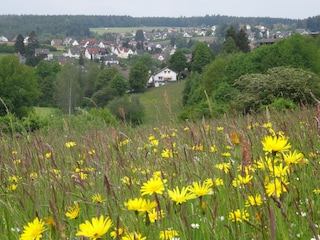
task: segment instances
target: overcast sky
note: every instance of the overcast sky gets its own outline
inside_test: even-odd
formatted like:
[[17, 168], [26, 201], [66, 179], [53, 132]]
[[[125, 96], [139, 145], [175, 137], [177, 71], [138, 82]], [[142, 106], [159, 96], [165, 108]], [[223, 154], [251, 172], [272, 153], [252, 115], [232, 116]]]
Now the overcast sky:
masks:
[[89, 15], [127, 15], [135, 17], [142, 17], [146, 16], [159, 17], [178, 17], [183, 16], [188, 17], [193, 16], [218, 15], [236, 16], [243, 17], [274, 17], [298, 19], [303, 19], [314, 16], [320, 15], [320, 0], [225, 0], [148, 0], [57, 0], [9, 0], [1, 5], [0, 14], [26, 14], [49, 15], [63, 15], [61, 14], [76, 15], [80, 14]]

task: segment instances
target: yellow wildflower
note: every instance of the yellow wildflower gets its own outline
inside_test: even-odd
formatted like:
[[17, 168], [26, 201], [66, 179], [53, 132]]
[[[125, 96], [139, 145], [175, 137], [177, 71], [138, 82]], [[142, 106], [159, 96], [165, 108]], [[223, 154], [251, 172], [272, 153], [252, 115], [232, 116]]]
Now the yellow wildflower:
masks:
[[76, 236], [80, 236], [87, 237], [93, 240], [99, 239], [106, 234], [113, 224], [110, 218], [108, 217], [104, 218], [103, 214], [102, 216], [101, 214], [100, 218], [94, 217], [92, 219], [90, 223], [88, 220], [87, 220], [79, 225], [80, 230], [76, 233]]
[[229, 213], [228, 219], [232, 221], [233, 222], [241, 222], [245, 220], [246, 221], [250, 220], [249, 219], [249, 214], [247, 210], [245, 209], [242, 210], [238, 209], [236, 210], [234, 210], [230, 212]]
[[39, 240], [42, 238], [42, 234], [46, 229], [44, 225], [45, 224], [42, 220], [37, 217], [38, 218], [35, 218], [33, 222], [29, 222], [27, 226], [24, 226], [24, 228], [23, 232], [20, 237], [19, 240]]
[[69, 218], [72, 219], [74, 219], [78, 217], [80, 210], [79, 203], [75, 203], [74, 206], [69, 206], [67, 207], [67, 211], [65, 215]]
[[161, 178], [151, 178], [145, 183], [143, 183], [143, 185], [140, 190], [141, 194], [142, 192], [142, 196], [145, 195], [150, 194], [148, 195], [157, 194], [162, 194], [165, 189], [164, 186], [164, 182], [166, 182], [166, 180], [162, 180]]

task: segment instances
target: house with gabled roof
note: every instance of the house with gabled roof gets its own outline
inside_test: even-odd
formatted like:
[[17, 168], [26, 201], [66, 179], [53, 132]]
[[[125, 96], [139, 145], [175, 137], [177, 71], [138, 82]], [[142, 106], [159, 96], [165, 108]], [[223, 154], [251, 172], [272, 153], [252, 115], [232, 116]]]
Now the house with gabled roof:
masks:
[[152, 75], [150, 77], [148, 81], [148, 86], [151, 87], [157, 87], [165, 85], [169, 83], [172, 83], [177, 81], [177, 73], [167, 67], [164, 68], [156, 72]]
[[67, 52], [63, 53], [63, 56], [72, 58], [79, 59], [81, 54], [81, 49], [78, 47], [71, 47], [73, 48], [68, 48]]
[[84, 54], [87, 59], [100, 59], [101, 56], [100, 55], [99, 48], [95, 47], [88, 47], [87, 49], [86, 47], [85, 53], [86, 54]]
[[104, 61], [106, 66], [114, 65], [118, 65], [119, 64], [119, 60], [117, 56], [115, 55], [108, 55], [104, 57]]
[[130, 55], [134, 55], [135, 53], [129, 48], [122, 47], [118, 47], [114, 50], [113, 54], [117, 55], [119, 58], [123, 58], [127, 59]]
[[52, 39], [50, 44], [52, 45], [50, 46], [58, 46], [62, 45], [62, 40], [60, 39]]
[[36, 48], [35, 51], [35, 56], [40, 57], [41, 57], [45, 60], [52, 60], [53, 58], [53, 54], [50, 53], [49, 49], [41, 48]]

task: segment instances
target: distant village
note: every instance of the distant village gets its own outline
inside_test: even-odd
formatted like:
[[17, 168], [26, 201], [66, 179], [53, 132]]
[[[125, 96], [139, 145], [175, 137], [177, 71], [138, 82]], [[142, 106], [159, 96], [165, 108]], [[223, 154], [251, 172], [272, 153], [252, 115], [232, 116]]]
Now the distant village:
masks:
[[[176, 46], [166, 45], [159, 43], [163, 40], [167, 40], [179, 34], [184, 38], [190, 39], [194, 37], [213, 37], [207, 41], [210, 44], [214, 43], [217, 26], [210, 27], [188, 28], [183, 29], [179, 28], [169, 27], [161, 31], [143, 31], [144, 37], [143, 47], [137, 48], [138, 42], [134, 40], [136, 32], [128, 33], [125, 36], [118, 33], [112, 33], [116, 41], [100, 41], [94, 38], [89, 38], [80, 40], [67, 37], [63, 39], [52, 39], [50, 43], [51, 46], [59, 49], [63, 49], [63, 53], [59, 55], [54, 54], [47, 48], [35, 49], [35, 55], [43, 57], [43, 59], [49, 61], [54, 59], [63, 65], [68, 61], [79, 60], [80, 56], [86, 59], [99, 61], [103, 61], [105, 66], [118, 66], [120, 59], [127, 59], [131, 56], [144, 54], [146, 52], [152, 53], [152, 58], [161, 62], [166, 62], [176, 50]], [[264, 26], [255, 26], [255, 31], [252, 31], [250, 25], [241, 26], [246, 30], [251, 49], [258, 45], [271, 44], [280, 39], [285, 38], [291, 35], [292, 31], [280, 31], [272, 32]], [[150, 78], [149, 83], [156, 87], [163, 85], [171, 81], [176, 81], [177, 73], [169, 69], [165, 68], [156, 73]], [[304, 29], [296, 29], [295, 32], [304, 35], [314, 34]], [[15, 42], [15, 38], [9, 41], [5, 36], [0, 36], [0, 43]], [[127, 47], [122, 46], [124, 39], [128, 39], [128, 36], [130, 40], [126, 43]], [[187, 60], [191, 61], [191, 54], [186, 54]], [[25, 37], [24, 44], [28, 45], [28, 37]]]

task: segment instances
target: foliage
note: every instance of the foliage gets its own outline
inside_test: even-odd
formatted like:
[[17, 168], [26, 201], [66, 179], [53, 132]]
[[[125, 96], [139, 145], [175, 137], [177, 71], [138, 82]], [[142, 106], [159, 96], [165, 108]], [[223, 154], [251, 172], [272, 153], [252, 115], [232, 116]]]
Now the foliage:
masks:
[[148, 71], [147, 67], [142, 63], [143, 62], [137, 61], [132, 67], [130, 70], [129, 77], [129, 81], [130, 89], [135, 92], [137, 93], [140, 92], [144, 92], [145, 90], [148, 79]]
[[245, 31], [241, 28], [237, 34], [236, 37], [236, 45], [239, 49], [241, 51], [245, 53], [250, 52], [250, 45], [249, 47], [250, 40], [249, 42], [248, 37]]
[[312, 31], [315, 32], [319, 32], [320, 30], [320, 15], [318, 15], [316, 16], [310, 17], [306, 19], [306, 27]]
[[96, 106], [101, 107], [105, 107], [108, 103], [109, 102], [113, 99], [118, 96], [118, 93], [117, 89], [107, 86], [95, 92], [94, 93], [91, 98], [93, 102], [94, 102]]
[[33, 106], [40, 95], [40, 93], [34, 72], [32, 68], [20, 63], [18, 58], [12, 55], [8, 55], [0, 59], [0, 96], [1, 100], [0, 109], [0, 116], [4, 116], [8, 113], [11, 113], [20, 118], [27, 115], [31, 111]]
[[266, 109], [264, 108], [269, 107], [276, 110], [280, 112], [280, 111], [284, 111], [288, 109], [292, 110], [296, 108], [296, 104], [289, 99], [281, 98], [276, 98], [272, 103], [267, 106], [262, 106], [261, 109]]
[[[230, 59], [226, 56], [221, 55], [218, 57], [211, 63], [205, 68], [201, 81], [201, 82], [208, 93], [209, 95], [213, 91], [217, 89], [222, 82], [223, 84], [224, 78], [225, 70], [229, 63]], [[188, 93], [192, 95], [192, 92]]]
[[320, 96], [320, 80], [318, 76], [312, 72], [300, 69], [282, 67], [270, 68], [265, 74], [249, 74], [241, 76], [240, 78], [236, 80], [234, 86], [239, 91], [238, 94], [234, 95], [234, 105], [239, 109], [243, 110], [245, 112], [260, 110], [261, 106], [272, 104], [280, 104], [279, 99], [283, 98], [291, 101], [297, 104], [301, 102], [305, 104], [311, 104], [313, 100], [310, 94], [312, 91], [316, 96]]
[[14, 51], [14, 46], [13, 46], [6, 44], [0, 44], [0, 53], [14, 53], [15, 49]]
[[54, 97], [58, 107], [64, 112], [70, 114], [74, 113], [75, 108], [80, 105], [80, 100], [84, 94], [80, 91], [81, 89], [80, 72], [81, 70], [75, 65], [73, 63], [67, 62], [62, 68], [60, 72], [58, 73], [57, 78], [57, 82], [56, 86], [54, 90]]
[[[133, 27], [150, 26], [154, 27], [169, 26], [182, 27], [207, 26], [219, 25], [226, 23], [235, 23], [244, 22], [251, 25], [263, 25], [272, 29], [275, 24], [282, 23], [288, 25], [294, 24], [298, 22], [298, 20], [292, 19], [261, 17], [242, 17], [215, 15], [209, 16], [186, 17], [182, 16], [178, 17], [144, 17], [116, 16], [112, 15], [108, 16], [102, 16], [68, 15], [2, 15], [0, 18], [1, 23], [0, 30], [3, 34], [12, 39], [18, 32], [25, 36], [33, 30], [39, 35], [41, 40], [46, 41], [53, 38], [65, 36], [73, 37], [78, 39], [82, 39], [87, 37], [91, 37], [93, 33], [90, 32], [89, 28], [105, 27]], [[25, 23], [22, 26], [21, 22]]]
[[140, 29], [136, 31], [135, 36], [135, 41], [139, 42], [143, 42], [145, 40], [144, 33], [142, 29]]
[[[192, 72], [186, 80], [185, 86], [182, 95], [182, 99], [183, 105], [191, 105], [199, 102], [199, 101], [203, 99], [202, 95], [200, 94], [200, 96], [198, 95], [200, 91], [201, 92], [203, 92], [203, 88], [201, 86], [201, 76], [200, 74], [196, 72]], [[197, 90], [197, 94], [196, 96], [196, 92]]]
[[208, 64], [214, 59], [214, 55], [210, 48], [204, 43], [202, 42], [198, 42], [193, 52], [192, 56], [191, 67], [191, 71], [201, 73], [204, 67]]
[[223, 53], [230, 54], [237, 53], [239, 50], [239, 48], [237, 47], [235, 42], [233, 38], [229, 37], [227, 37], [226, 40], [223, 45], [222, 52]]
[[40, 48], [40, 44], [36, 34], [35, 31], [33, 31], [29, 34], [28, 38], [28, 42], [26, 46], [25, 45], [25, 50], [26, 64], [30, 66], [35, 66], [41, 61], [40, 56], [35, 56], [35, 49]]
[[56, 78], [61, 69], [61, 67], [58, 62], [53, 62], [53, 63], [42, 60], [36, 67], [35, 69], [35, 73], [38, 77], [38, 80], [39, 88], [41, 92], [42, 93], [40, 97], [37, 105], [43, 107], [52, 107], [56, 106], [56, 103], [54, 99], [54, 93], [53, 89], [55, 89], [56, 85]]
[[111, 113], [115, 115], [117, 119], [118, 119], [124, 122], [124, 123], [128, 123], [134, 125], [138, 125], [143, 123], [144, 121], [145, 114], [145, 110], [143, 106], [141, 104], [138, 97], [132, 96], [123, 96], [125, 97], [115, 99], [111, 101], [108, 105], [109, 110], [110, 109]]
[[119, 96], [123, 96], [129, 89], [129, 83], [127, 79], [119, 73], [118, 73], [111, 79], [110, 84], [111, 88], [116, 89]]
[[14, 46], [15, 50], [15, 53], [20, 53], [18, 54], [24, 55], [26, 50], [25, 48], [24, 41], [24, 37], [20, 34], [18, 34], [18, 35], [15, 42]]
[[119, 73], [117, 69], [114, 67], [108, 67], [110, 68], [106, 68], [99, 72], [97, 76], [95, 81], [94, 82], [94, 91], [97, 91], [102, 89], [103, 88], [107, 87], [110, 81]]
[[178, 74], [179, 80], [180, 78], [181, 72], [185, 70], [187, 67], [187, 59], [185, 55], [182, 51], [178, 49], [175, 52], [170, 58], [168, 62], [168, 67], [173, 70], [177, 72]]
[[117, 121], [115, 115], [112, 114], [108, 108], [92, 108], [87, 116], [87, 120], [95, 122], [95, 121], [100, 120], [104, 121], [107, 124], [111, 124], [109, 125], [115, 126], [117, 125]]

